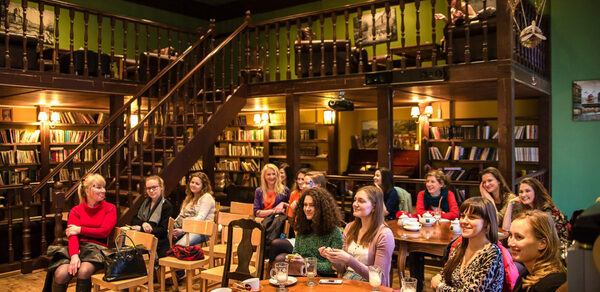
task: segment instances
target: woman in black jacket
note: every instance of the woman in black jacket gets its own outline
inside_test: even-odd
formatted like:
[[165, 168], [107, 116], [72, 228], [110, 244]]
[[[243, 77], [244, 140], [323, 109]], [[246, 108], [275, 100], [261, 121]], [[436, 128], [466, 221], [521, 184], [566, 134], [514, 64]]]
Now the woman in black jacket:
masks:
[[168, 221], [172, 214], [173, 208], [172, 204], [166, 199], [164, 197], [164, 182], [161, 177], [154, 175], [145, 179], [145, 191], [148, 196], [144, 201], [140, 207], [137, 214], [133, 218], [131, 222], [131, 229], [153, 234], [158, 239], [157, 252], [158, 257], [165, 257], [167, 251], [170, 247], [168, 237]]

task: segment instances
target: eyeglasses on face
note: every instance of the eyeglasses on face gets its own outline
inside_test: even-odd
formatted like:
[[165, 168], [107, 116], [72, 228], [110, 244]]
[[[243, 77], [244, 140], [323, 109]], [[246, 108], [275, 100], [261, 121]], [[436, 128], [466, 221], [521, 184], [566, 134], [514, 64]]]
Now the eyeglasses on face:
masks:
[[149, 191], [154, 191], [160, 188], [161, 187], [157, 185], [157, 186], [146, 187], [146, 190]]

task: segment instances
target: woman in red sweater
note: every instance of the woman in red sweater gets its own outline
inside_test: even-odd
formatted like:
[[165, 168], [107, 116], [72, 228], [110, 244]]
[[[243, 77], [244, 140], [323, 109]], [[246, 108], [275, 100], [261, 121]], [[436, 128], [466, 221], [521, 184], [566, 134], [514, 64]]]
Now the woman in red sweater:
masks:
[[417, 199], [417, 214], [421, 215], [428, 211], [433, 211], [439, 208], [442, 212], [442, 218], [452, 220], [458, 218], [459, 214], [459, 208], [453, 192], [448, 190], [449, 180], [445, 174], [440, 170], [432, 170], [426, 174], [426, 190], [419, 192]]
[[102, 266], [103, 258], [100, 250], [107, 248], [108, 238], [116, 223], [116, 209], [114, 205], [104, 201], [105, 197], [105, 180], [100, 174], [93, 174], [86, 177], [79, 187], [79, 199], [81, 203], [71, 209], [68, 219], [68, 226], [65, 232], [68, 239], [68, 258], [65, 251], [54, 253], [53, 262], [48, 269], [55, 269], [52, 291], [66, 291], [68, 283], [73, 276], [77, 276], [77, 291], [91, 291], [91, 275]]

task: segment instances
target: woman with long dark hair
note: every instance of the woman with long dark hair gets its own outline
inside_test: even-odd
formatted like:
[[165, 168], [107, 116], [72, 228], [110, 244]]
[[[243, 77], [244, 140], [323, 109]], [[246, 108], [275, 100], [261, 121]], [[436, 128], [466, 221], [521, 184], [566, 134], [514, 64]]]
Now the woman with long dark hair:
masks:
[[561, 257], [566, 259], [567, 250], [569, 246], [568, 237], [568, 222], [562, 212], [557, 208], [545, 187], [536, 178], [524, 178], [519, 185], [519, 197], [510, 201], [504, 218], [503, 227], [504, 230], [511, 230], [512, 217], [513, 218], [517, 217], [521, 212], [528, 210], [539, 210], [545, 212], [553, 218], [557, 232], [561, 242]]
[[[199, 221], [214, 221], [214, 219], [216, 208], [216, 203], [214, 198], [212, 188], [208, 176], [202, 172], [197, 172], [190, 175], [189, 182], [186, 188], [186, 196], [182, 204], [180, 212], [175, 221], [173, 233], [174, 237], [178, 239], [177, 244], [186, 246], [186, 240], [185, 233], [182, 229], [183, 219], [187, 219], [190, 218]], [[191, 233], [189, 237], [189, 246], [208, 241], [209, 236]]]
[[383, 210], [384, 212], [383, 194], [380, 188], [373, 186], [367, 186], [359, 189], [356, 193], [353, 205], [353, 213], [355, 220], [347, 225], [344, 230], [343, 243], [342, 249], [330, 248], [323, 246], [319, 250], [322, 256], [328, 259], [335, 267], [337, 271], [343, 274], [343, 278], [356, 280], [369, 281], [369, 276], [368, 266], [374, 266], [379, 267], [382, 272], [381, 285], [390, 287], [391, 283], [389, 278], [392, 256], [395, 246], [394, 236], [390, 228], [385, 225]]
[[374, 184], [382, 190], [384, 195], [384, 215], [386, 220], [392, 220], [396, 218], [396, 214], [399, 209], [399, 195], [394, 187], [393, 176], [392, 172], [389, 169], [381, 167], [376, 170], [373, 178]]
[[496, 210], [492, 201], [481, 197], [474, 197], [464, 201], [460, 208], [460, 224], [462, 231], [462, 241], [452, 252], [441, 273], [433, 277], [430, 286], [438, 291], [484, 291], [499, 292], [503, 290], [504, 274], [504, 265], [501, 251], [497, 244], [498, 240], [498, 228]]
[[538, 210], [529, 210], [520, 214], [513, 220], [510, 231], [510, 236], [508, 240], [508, 245], [514, 260], [522, 263], [526, 268], [519, 277], [513, 291], [554, 291], [566, 281], [566, 269], [563, 264], [560, 257], [560, 243], [552, 217], [546, 213]]
[[489, 199], [494, 202], [497, 210], [499, 224], [503, 223], [503, 219], [510, 201], [517, 197], [512, 192], [499, 170], [494, 167], [488, 167], [481, 172], [481, 182], [479, 187], [481, 196]]

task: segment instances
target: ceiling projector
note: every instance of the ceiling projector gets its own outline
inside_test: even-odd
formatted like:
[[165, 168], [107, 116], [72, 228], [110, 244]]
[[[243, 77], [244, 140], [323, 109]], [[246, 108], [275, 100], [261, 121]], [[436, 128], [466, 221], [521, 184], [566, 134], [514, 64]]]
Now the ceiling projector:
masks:
[[344, 92], [340, 92], [338, 98], [329, 100], [328, 102], [328, 106], [332, 109], [336, 111], [353, 111], [354, 109], [354, 103], [350, 100], [345, 99], [344, 96]]

